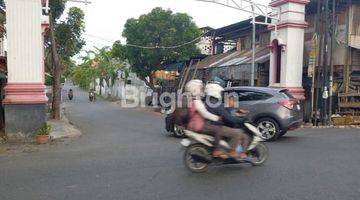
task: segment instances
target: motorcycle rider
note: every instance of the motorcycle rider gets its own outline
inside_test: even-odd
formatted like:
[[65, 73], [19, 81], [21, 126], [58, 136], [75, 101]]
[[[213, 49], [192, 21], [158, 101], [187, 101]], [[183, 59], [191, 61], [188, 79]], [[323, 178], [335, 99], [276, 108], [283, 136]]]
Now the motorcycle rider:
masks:
[[89, 92], [89, 100], [92, 101], [96, 101], [95, 89], [94, 91], [94, 89], [90, 89]]
[[71, 89], [69, 89], [68, 93], [68, 97], [71, 101], [73, 98], [73, 90]]
[[220, 132], [222, 132], [222, 127], [213, 124], [210, 122], [218, 122], [222, 119], [218, 116], [209, 112], [206, 108], [205, 104], [203, 103], [202, 98], [204, 95], [203, 87], [204, 87], [202, 80], [191, 80], [186, 84], [185, 88], [185, 92], [189, 94], [190, 96], [188, 104], [189, 110], [189, 121], [187, 127], [190, 130], [201, 133], [208, 134], [214, 136], [215, 140], [213, 155], [214, 157], [227, 158], [226, 153], [222, 151], [219, 144], [220, 138]]
[[250, 139], [248, 135], [240, 129], [230, 128], [233, 127], [241, 127], [246, 120], [243, 118], [233, 116], [231, 112], [227, 109], [226, 109], [222, 100], [222, 93], [225, 89], [217, 83], [211, 82], [206, 85], [205, 89], [206, 99], [206, 106], [207, 110], [213, 114], [220, 116], [223, 119], [222, 122], [213, 122], [211, 123], [218, 126], [222, 126], [222, 131], [218, 133], [220, 137], [215, 138], [219, 140], [223, 137], [230, 138], [232, 142], [231, 146], [232, 150], [228, 153], [230, 157], [235, 158], [246, 159], [247, 157], [246, 153], [243, 150], [248, 148], [249, 143]]

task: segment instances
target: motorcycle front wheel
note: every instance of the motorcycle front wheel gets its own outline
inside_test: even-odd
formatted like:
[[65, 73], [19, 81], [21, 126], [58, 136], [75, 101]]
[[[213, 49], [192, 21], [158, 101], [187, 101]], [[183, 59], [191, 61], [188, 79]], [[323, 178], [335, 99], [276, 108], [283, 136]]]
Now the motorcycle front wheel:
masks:
[[248, 155], [252, 158], [253, 158], [252, 165], [257, 166], [261, 165], [266, 162], [266, 161], [268, 158], [268, 149], [265, 144], [261, 143], [259, 143], [256, 147], [249, 152], [248, 151]]
[[210, 163], [209, 156], [210, 158], [210, 151], [208, 147], [202, 144], [193, 144], [189, 146], [185, 150], [184, 154], [184, 158], [183, 156], [185, 166], [192, 172], [197, 173], [201, 173], [207, 171], [208, 167]]

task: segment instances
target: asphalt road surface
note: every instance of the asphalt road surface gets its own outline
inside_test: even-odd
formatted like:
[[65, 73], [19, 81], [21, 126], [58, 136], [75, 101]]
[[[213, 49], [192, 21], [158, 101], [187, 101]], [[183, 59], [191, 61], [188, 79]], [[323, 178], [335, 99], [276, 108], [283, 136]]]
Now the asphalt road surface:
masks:
[[164, 129], [163, 117], [159, 114], [137, 109], [125, 109], [111, 103], [100, 101], [89, 103], [85, 93], [75, 89], [73, 102], [68, 102], [67, 113], [70, 120], [83, 131], [82, 137], [69, 143], [61, 143], [51, 146], [48, 150], [32, 153], [24, 153], [8, 156], [0, 156], [0, 200], [28, 199], [26, 200], [64, 199], [88, 200], [92, 199], [141, 200], [151, 200], [156, 199], [167, 200], [184, 199], [193, 200], [248, 199], [279, 200], [300, 200], [304, 199], [315, 200], [358, 200], [360, 195], [360, 129], [302, 129], [291, 133], [276, 142], [268, 143], [270, 154], [269, 160], [263, 166], [253, 167], [247, 165], [215, 167], [202, 174], [191, 174], [182, 164], [182, 151], [178, 139], [168, 136]]

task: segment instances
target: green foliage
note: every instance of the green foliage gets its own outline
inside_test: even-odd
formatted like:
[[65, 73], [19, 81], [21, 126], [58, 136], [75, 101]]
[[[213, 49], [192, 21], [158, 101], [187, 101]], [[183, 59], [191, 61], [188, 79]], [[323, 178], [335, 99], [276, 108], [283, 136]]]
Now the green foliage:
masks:
[[122, 45], [120, 41], [116, 41], [116, 43], [115, 41], [112, 47], [111, 52], [112, 57], [117, 58], [119, 58], [121, 60], [125, 60], [126, 58], [126, 47]]
[[55, 21], [60, 18], [63, 13], [64, 12], [67, 0], [49, 0], [49, 6], [52, 13], [52, 20]]
[[0, 25], [2, 30], [0, 30], [1, 34], [5, 34], [2, 32], [5, 32], [5, 29], [3, 28], [6, 21], [6, 16], [5, 9], [6, 9], [4, 0], [0, 0]]
[[107, 47], [103, 47], [105, 48], [98, 49], [94, 52], [92, 51], [88, 52], [88, 55], [83, 58], [84, 62], [82, 64], [75, 68], [72, 74], [72, 79], [74, 83], [85, 89], [90, 89], [88, 88], [91, 83], [95, 83], [95, 79], [100, 79], [100, 85], [104, 79], [108, 87], [112, 87], [115, 83], [118, 77], [118, 73], [121, 71], [127, 79], [128, 73], [126, 67], [125, 69], [124, 61], [118, 57], [113, 55], [113, 50]]
[[4, 0], [0, 0], [0, 8], [5, 9], [5, 4]]
[[55, 30], [55, 34], [57, 45], [58, 52], [64, 60], [69, 59], [73, 56], [80, 52], [85, 43], [81, 36], [85, 29], [84, 14], [82, 10], [78, 8], [74, 7], [69, 10], [67, 19], [61, 22], [56, 25]]
[[[81, 36], [85, 29], [84, 14], [82, 10], [76, 7], [73, 7], [69, 9], [67, 18], [63, 21], [58, 21], [55, 25], [55, 36], [57, 47], [57, 51], [59, 54], [63, 68], [62, 70], [63, 74], [63, 78], [66, 77], [67, 78], [71, 76], [73, 68], [76, 66], [71, 58], [80, 52], [82, 48], [85, 44], [85, 42]], [[52, 14], [54, 20], [58, 19], [62, 14], [65, 8], [66, 0], [55, 0], [50, 2], [50, 6]], [[46, 71], [53, 75], [53, 64], [51, 54], [50, 38], [48, 34], [45, 41], [46, 50], [45, 51], [46, 58], [45, 63], [46, 67]], [[47, 81], [47, 83], [52, 85], [52, 80]]]
[[38, 129], [36, 134], [39, 135], [49, 135], [52, 129], [52, 126], [49, 124], [45, 122], [42, 126]]
[[[172, 46], [185, 43], [199, 37], [200, 33], [198, 28], [189, 15], [181, 13], [174, 13], [169, 10], [164, 10], [161, 8], [154, 8], [150, 13], [141, 16], [137, 19], [128, 19], [125, 25], [123, 36], [127, 39], [127, 43], [144, 46]], [[174, 49], [143, 49], [132, 47], [126, 47], [126, 57], [129, 61], [133, 71], [141, 78], [143, 79], [148, 76], [150, 76], [152, 72], [162, 68], [164, 65], [175, 62], [185, 61], [198, 54], [199, 50], [194, 43]]]
[[72, 74], [73, 69], [77, 66], [76, 65], [74, 61], [70, 59], [66, 59], [68, 60], [64, 60], [63, 63], [64, 66], [63, 75], [64, 78], [70, 78]]
[[72, 74], [72, 79], [74, 83], [84, 89], [88, 89], [88, 88], [93, 81], [95, 76], [93, 71], [90, 66], [85, 65], [81, 65], [81, 66], [75, 68]]
[[51, 86], [53, 84], [53, 80], [51, 76], [46, 75], [45, 78], [45, 85], [47, 86]]

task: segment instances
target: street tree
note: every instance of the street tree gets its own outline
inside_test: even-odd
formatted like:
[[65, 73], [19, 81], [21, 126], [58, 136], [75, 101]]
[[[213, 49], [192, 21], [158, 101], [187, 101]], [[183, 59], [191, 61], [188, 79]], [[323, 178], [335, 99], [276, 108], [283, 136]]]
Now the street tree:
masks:
[[88, 55], [84, 57], [83, 58], [83, 63], [73, 69], [72, 74], [72, 81], [77, 85], [84, 89], [88, 90], [90, 86], [92, 83], [95, 88], [95, 85], [96, 79], [98, 76], [97, 69], [94, 64], [92, 59], [90, 57], [88, 52]]
[[6, 21], [6, 16], [5, 11], [6, 9], [4, 0], [0, 0], [0, 35], [1, 33], [0, 37], [2, 37], [5, 31], [5, 29], [4, 25]]
[[67, 66], [68, 67], [71, 66], [71, 57], [77, 54], [81, 49], [85, 43], [81, 36], [84, 31], [84, 14], [82, 10], [76, 7], [70, 8], [66, 20], [62, 21], [59, 21], [60, 16], [63, 14], [66, 4], [66, 0], [54, 0], [49, 3], [50, 9], [50, 30], [45, 44], [47, 48], [47, 54], [52, 59], [47, 59], [47, 69], [50, 73], [52, 77], [52, 87], [53, 91], [52, 108], [52, 117], [55, 119], [60, 119], [61, 88], [61, 81], [62, 75]]
[[[165, 10], [161, 8], [155, 8], [149, 13], [141, 16], [137, 19], [132, 18], [127, 20], [123, 34], [128, 44], [143, 46], [159, 47], [162, 46], [174, 46], [186, 43], [199, 37], [200, 33], [198, 28], [189, 15], [182, 13], [174, 13], [170, 10]], [[157, 70], [162, 69], [167, 64], [189, 60], [193, 56], [198, 54], [199, 50], [194, 43], [192, 43], [176, 48], [167, 49], [161, 48], [149, 49], [130, 46], [126, 46], [126, 56], [131, 66], [131, 70], [136, 73], [138, 77], [142, 79], [148, 86], [154, 89], [153, 80], [153, 73]], [[150, 82], [145, 78], [149, 77]]]
[[119, 57], [114, 55], [112, 50], [108, 47], [104, 47], [102, 48], [98, 48], [94, 51], [88, 51], [87, 56], [83, 57], [83, 63], [76, 68], [74, 70], [72, 77], [74, 83], [86, 89], [92, 84], [94, 87], [96, 84], [96, 80], [100, 81], [99, 82], [100, 88], [100, 94], [102, 94], [102, 88], [105, 86], [104, 83], [106, 84], [107, 88], [113, 87], [118, 78], [123, 78], [124, 76], [119, 77], [119, 73], [128, 74], [125, 64], [124, 60]]

